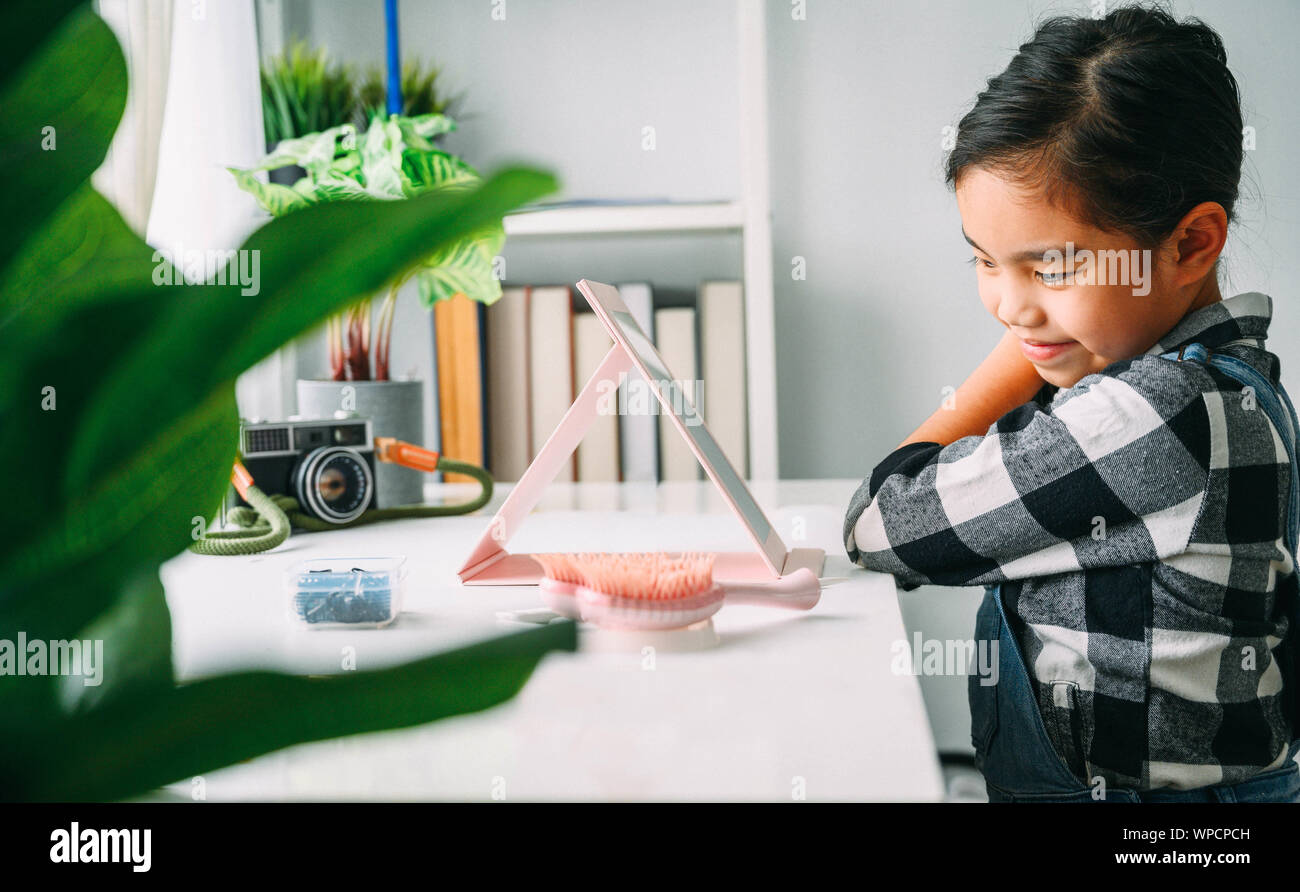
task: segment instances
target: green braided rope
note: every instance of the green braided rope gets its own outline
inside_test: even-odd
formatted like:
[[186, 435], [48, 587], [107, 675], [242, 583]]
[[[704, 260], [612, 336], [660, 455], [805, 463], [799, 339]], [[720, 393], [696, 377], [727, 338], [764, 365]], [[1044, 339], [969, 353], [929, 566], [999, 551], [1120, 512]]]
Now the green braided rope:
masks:
[[296, 500], [283, 495], [268, 496], [254, 485], [248, 487], [246, 497], [249, 505], [236, 507], [227, 515], [227, 519], [244, 529], [212, 531], [205, 533], [203, 537], [191, 543], [189, 549], [198, 554], [224, 556], [253, 554], [276, 547], [286, 540], [291, 530], [289, 510], [297, 511], [298, 506]]
[[493, 494], [493, 481], [489, 474], [480, 466], [443, 458], [439, 461], [437, 470], [470, 475], [482, 485], [481, 493], [469, 502], [450, 505], [413, 505], [369, 510], [351, 522], [341, 524], [331, 523], [303, 513], [296, 499], [286, 495], [267, 496], [255, 486], [248, 487], [247, 506], [239, 506], [227, 513], [227, 521], [241, 529], [209, 532], [191, 544], [190, 550], [203, 555], [226, 556], [255, 554], [279, 546], [288, 536], [292, 525], [308, 531], [319, 532], [352, 527], [393, 519], [457, 515], [470, 513], [486, 505]]

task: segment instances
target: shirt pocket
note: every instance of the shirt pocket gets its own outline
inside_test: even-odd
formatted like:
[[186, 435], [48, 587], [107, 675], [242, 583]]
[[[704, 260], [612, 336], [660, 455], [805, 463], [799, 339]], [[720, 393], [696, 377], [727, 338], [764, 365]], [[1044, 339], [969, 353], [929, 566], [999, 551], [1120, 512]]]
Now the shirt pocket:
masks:
[[1092, 718], [1084, 708], [1077, 683], [1068, 681], [1051, 681], [1042, 683], [1041, 687], [1045, 701], [1041, 705], [1045, 727], [1052, 745], [1068, 770], [1086, 784], [1092, 784], [1092, 769], [1090, 761], [1092, 738]]

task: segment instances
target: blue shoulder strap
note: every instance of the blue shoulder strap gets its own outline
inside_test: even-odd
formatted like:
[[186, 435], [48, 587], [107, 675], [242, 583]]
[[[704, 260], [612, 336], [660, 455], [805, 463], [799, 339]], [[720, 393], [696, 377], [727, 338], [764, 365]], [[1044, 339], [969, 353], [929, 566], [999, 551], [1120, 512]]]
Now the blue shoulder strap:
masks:
[[[1262, 406], [1282, 439], [1290, 458], [1291, 480], [1287, 527], [1287, 545], [1291, 550], [1292, 558], [1296, 558], [1297, 532], [1300, 527], [1300, 474], [1297, 461], [1297, 443], [1300, 439], [1300, 426], [1295, 409], [1284, 387], [1280, 383], [1276, 386], [1250, 364], [1228, 354], [1210, 352], [1202, 344], [1193, 342], [1178, 350], [1160, 354], [1162, 358], [1174, 360], [1191, 360], [1211, 365], [1251, 389], [1258, 405]], [[1283, 608], [1287, 613], [1289, 624], [1286, 638], [1273, 652], [1283, 678], [1283, 711], [1292, 727], [1291, 755], [1300, 747], [1300, 655], [1295, 652], [1300, 649], [1300, 601], [1293, 597], [1290, 605]]]
[[[1297, 448], [1300, 441], [1300, 424], [1292, 401], [1280, 382], [1276, 385], [1247, 362], [1225, 353], [1212, 353], [1200, 343], [1193, 342], [1178, 350], [1160, 354], [1162, 358], [1174, 360], [1191, 360], [1211, 365], [1249, 388], [1259, 406], [1263, 408], [1281, 438], [1289, 456], [1291, 468], [1291, 486], [1288, 515], [1287, 544], [1295, 558], [1300, 532], [1300, 463], [1297, 458]], [[1253, 345], [1258, 342], [1252, 341], [1247, 342]]]

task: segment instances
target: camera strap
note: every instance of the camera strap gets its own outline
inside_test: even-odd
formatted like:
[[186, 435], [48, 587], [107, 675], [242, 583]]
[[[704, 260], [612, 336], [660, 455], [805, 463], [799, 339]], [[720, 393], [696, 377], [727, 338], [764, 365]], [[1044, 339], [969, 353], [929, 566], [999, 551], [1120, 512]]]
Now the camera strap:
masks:
[[411, 505], [367, 510], [354, 520], [344, 523], [331, 523], [304, 513], [295, 498], [285, 495], [267, 495], [254, 485], [252, 477], [240, 462], [236, 462], [232, 474], [232, 482], [240, 495], [248, 504], [232, 509], [225, 518], [235, 529], [206, 531], [188, 547], [195, 553], [217, 556], [233, 556], [253, 554], [269, 550], [284, 542], [293, 527], [316, 532], [347, 528], [386, 520], [457, 515], [471, 513], [487, 504], [493, 493], [493, 480], [485, 469], [476, 465], [443, 457], [438, 453], [389, 437], [377, 437], [374, 442], [378, 460], [428, 472], [439, 471], [464, 474], [477, 480], [481, 486], [481, 492], [469, 502], [447, 505]]

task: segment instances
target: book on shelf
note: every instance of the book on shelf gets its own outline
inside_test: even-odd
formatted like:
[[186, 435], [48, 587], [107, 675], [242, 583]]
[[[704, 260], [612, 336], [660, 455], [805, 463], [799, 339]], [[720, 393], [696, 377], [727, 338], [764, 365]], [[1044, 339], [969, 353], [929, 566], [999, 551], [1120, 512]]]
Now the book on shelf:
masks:
[[708, 281], [701, 284], [697, 301], [697, 309], [700, 349], [702, 392], [696, 406], [719, 446], [741, 476], [748, 478], [748, 430], [744, 298], [741, 283], [736, 281]]
[[[435, 302], [434, 317], [439, 402], [440, 452], [446, 457], [480, 465], [485, 461], [484, 444], [486, 439], [483, 383], [484, 374], [483, 327], [484, 305], [461, 294], [449, 299]], [[473, 478], [463, 474], [445, 473], [444, 482], [474, 482]]]
[[[696, 309], [689, 307], [666, 307], [655, 311], [656, 346], [674, 380], [666, 387], [665, 394], [669, 400], [682, 399], [694, 402], [697, 364]], [[660, 481], [699, 480], [701, 467], [686, 440], [674, 430], [672, 420], [656, 402], [660, 449]]]
[[486, 318], [486, 379], [488, 425], [491, 432], [487, 468], [495, 481], [516, 482], [523, 474], [534, 455], [529, 420], [529, 287], [504, 287], [502, 296], [487, 309]]
[[[620, 452], [622, 477], [625, 482], [658, 482], [658, 427], [656, 417], [650, 414], [622, 414], [620, 418]], [[651, 341], [655, 343], [653, 292], [650, 283], [641, 282], [618, 285], [620, 296], [634, 318]], [[643, 387], [637, 375], [629, 375], [619, 393], [620, 405], [626, 405], [630, 399], [629, 387]]]
[[[559, 424], [575, 398], [573, 343], [573, 324], [572, 293], [569, 286], [535, 286], [530, 289], [528, 302], [529, 336], [529, 363], [530, 425], [533, 457], [538, 453]], [[571, 454], [554, 479], [566, 481], [576, 481], [576, 461]]]
[[[455, 304], [436, 310], [444, 453], [454, 458], [481, 453], [495, 481], [517, 482], [613, 344], [594, 313], [575, 305], [574, 293], [568, 286], [511, 285], [493, 306], [457, 316]], [[748, 477], [744, 295], [739, 281], [705, 281], [697, 290], [652, 288], [646, 281], [621, 284], [618, 292], [634, 318], [658, 348], [674, 377], [668, 396], [693, 402], [738, 473]], [[700, 479], [699, 464], [638, 373], [629, 374], [617, 393], [602, 397], [608, 411], [597, 417], [556, 480], [650, 482]]]
[[[577, 480], [585, 482], [616, 482], [620, 481], [618, 390], [614, 389], [599, 397], [598, 412], [576, 450]], [[574, 360], [576, 374], [575, 391], [579, 391], [591, 377], [614, 344], [607, 330], [595, 313], [589, 310], [584, 312], [576, 312], [573, 318]]]

